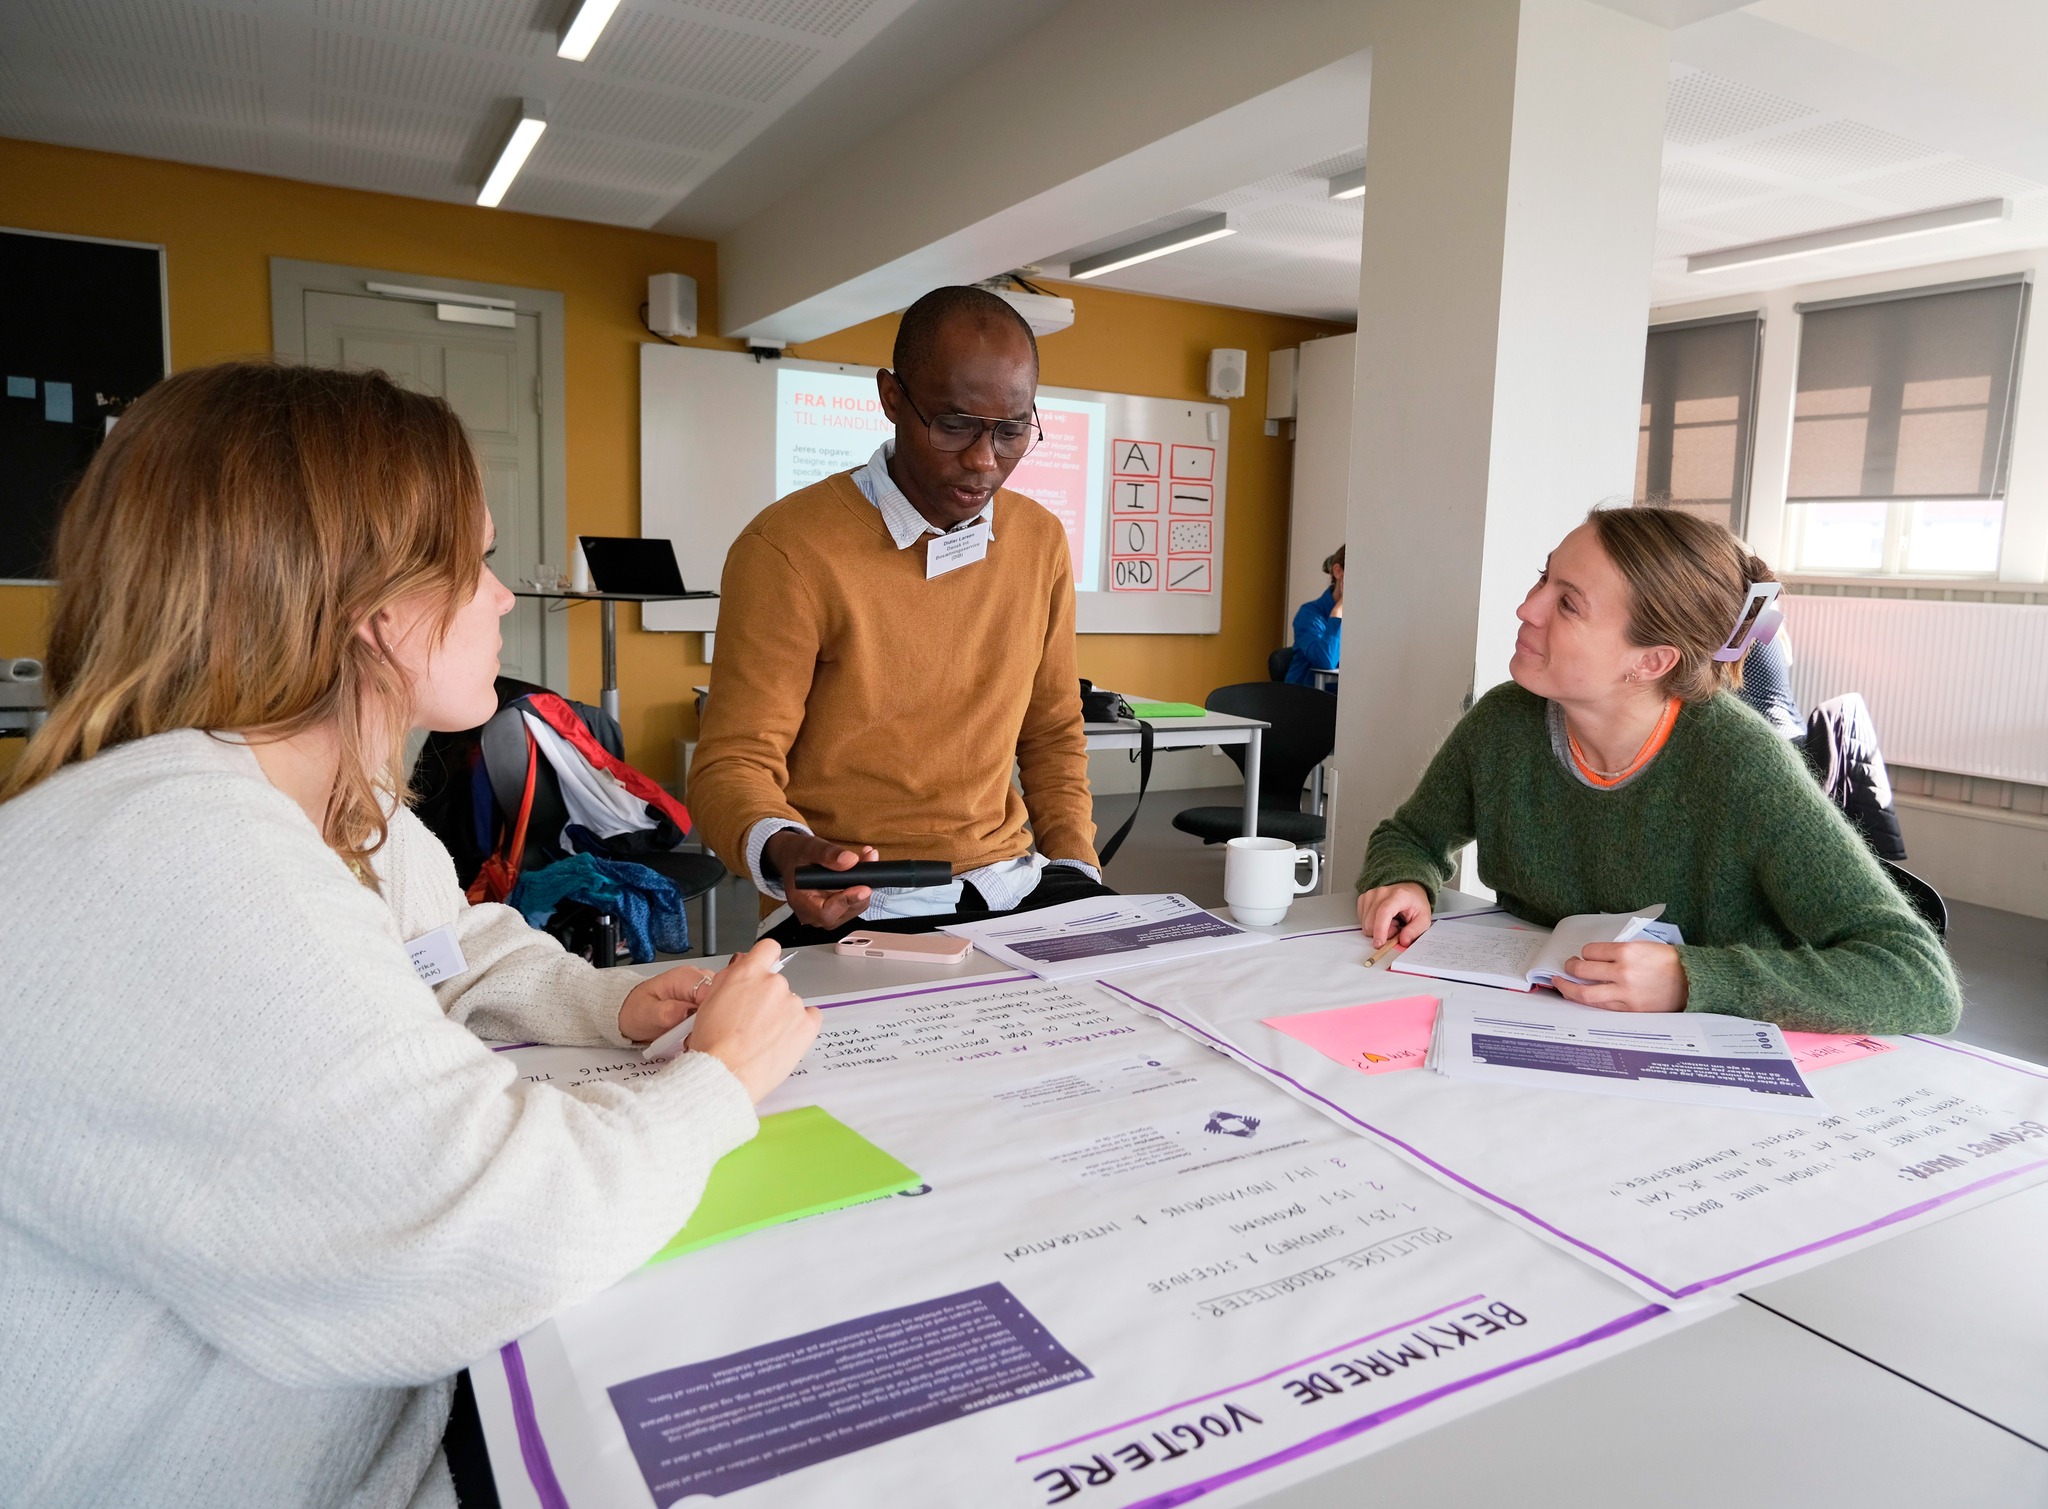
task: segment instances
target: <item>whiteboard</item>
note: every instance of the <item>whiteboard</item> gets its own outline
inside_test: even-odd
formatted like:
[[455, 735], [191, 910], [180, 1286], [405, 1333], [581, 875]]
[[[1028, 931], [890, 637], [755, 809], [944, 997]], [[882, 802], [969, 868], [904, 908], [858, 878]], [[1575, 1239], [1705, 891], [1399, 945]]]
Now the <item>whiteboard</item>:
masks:
[[[1040, 500], [1067, 524], [1074, 554], [1079, 632], [1214, 633], [1219, 631], [1230, 415], [1225, 405], [1051, 387], [1038, 390], [1046, 440], [1021, 464], [1011, 486]], [[880, 411], [871, 366], [794, 361], [757, 361], [743, 354], [651, 343], [641, 345], [641, 535], [673, 540], [686, 587], [716, 587], [730, 544], [754, 517], [778, 497], [821, 476], [863, 463], [892, 429]], [[642, 627], [662, 631], [715, 631], [717, 601], [644, 605]], [[800, 423], [797, 443], [778, 447], [777, 429]]]

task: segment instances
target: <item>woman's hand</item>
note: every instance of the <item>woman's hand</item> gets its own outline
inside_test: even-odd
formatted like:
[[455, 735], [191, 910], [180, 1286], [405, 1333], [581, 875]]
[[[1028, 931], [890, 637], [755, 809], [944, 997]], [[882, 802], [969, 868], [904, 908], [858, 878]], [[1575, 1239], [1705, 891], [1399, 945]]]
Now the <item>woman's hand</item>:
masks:
[[756, 1104], [780, 1083], [797, 1064], [818, 1032], [822, 1013], [806, 1005], [771, 968], [782, 952], [776, 943], [764, 939], [717, 974], [703, 994], [688, 1049], [718, 1058], [738, 1078]]
[[1567, 961], [1566, 970], [1587, 984], [1579, 985], [1559, 978], [1554, 984], [1559, 993], [1573, 1002], [1615, 1011], [1646, 1012], [1675, 1012], [1685, 1009], [1689, 984], [1676, 946], [1655, 942], [1587, 943], [1582, 954]]
[[1402, 882], [1365, 891], [1359, 895], [1358, 912], [1361, 928], [1376, 949], [1394, 939], [1406, 947], [1419, 939], [1432, 923], [1431, 906], [1427, 893], [1417, 884]]
[[716, 975], [695, 966], [681, 965], [672, 968], [637, 984], [622, 1003], [618, 1020], [619, 1031], [628, 1041], [644, 1044], [657, 1038], [698, 1009], [705, 990]]

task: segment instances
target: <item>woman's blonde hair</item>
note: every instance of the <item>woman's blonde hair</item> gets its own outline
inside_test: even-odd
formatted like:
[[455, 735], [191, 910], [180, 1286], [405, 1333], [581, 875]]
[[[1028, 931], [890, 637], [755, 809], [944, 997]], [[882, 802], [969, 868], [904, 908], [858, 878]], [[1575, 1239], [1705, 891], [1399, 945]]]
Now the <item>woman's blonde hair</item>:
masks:
[[1670, 645], [1679, 651], [1679, 662], [1662, 680], [1665, 693], [1686, 702], [1702, 701], [1724, 687], [1740, 688], [1740, 662], [1716, 662], [1712, 656], [1729, 641], [1752, 584], [1777, 579], [1771, 569], [1726, 527], [1673, 507], [1651, 503], [1619, 507], [1597, 506], [1587, 517], [1604, 551], [1622, 573], [1632, 592], [1629, 640], [1640, 647]]
[[459, 420], [443, 400], [407, 391], [381, 374], [246, 361], [191, 370], [166, 379], [131, 406], [99, 450], [64, 509], [56, 544], [57, 591], [46, 660], [51, 712], [7, 778], [0, 799], [16, 796], [59, 770], [124, 742], [175, 729], [242, 730], [258, 743], [330, 724], [339, 736], [340, 770], [322, 825], [326, 843], [358, 868], [385, 840], [388, 803], [404, 793], [402, 758], [412, 692], [374, 621], [381, 609], [425, 597], [441, 633], [476, 589], [485, 546], [485, 506], [479, 471]]

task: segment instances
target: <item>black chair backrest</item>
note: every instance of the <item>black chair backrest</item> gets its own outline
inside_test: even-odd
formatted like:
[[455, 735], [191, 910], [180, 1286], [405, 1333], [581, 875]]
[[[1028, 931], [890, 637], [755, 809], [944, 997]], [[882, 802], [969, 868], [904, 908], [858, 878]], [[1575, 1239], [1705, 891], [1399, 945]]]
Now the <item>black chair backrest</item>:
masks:
[[1283, 646], [1269, 653], [1267, 666], [1270, 682], [1285, 682], [1292, 662], [1293, 650], [1291, 646]]
[[[1298, 811], [1303, 788], [1313, 770], [1333, 752], [1337, 697], [1313, 688], [1270, 682], [1244, 683], [1215, 689], [1204, 702], [1207, 710], [1262, 720], [1272, 725], [1262, 736], [1259, 806]], [[1241, 744], [1224, 747], [1239, 769], [1244, 770], [1246, 750]]]
[[1944, 899], [1932, 884], [1895, 861], [1880, 856], [1880, 864], [1904, 896], [1944, 942], [1949, 923], [1949, 915]]
[[[529, 736], [518, 705], [504, 707], [483, 726], [481, 742], [485, 768], [502, 821], [510, 828], [516, 821], [523, 795]], [[538, 868], [566, 856], [560, 836], [569, 816], [556, 772], [544, 754], [534, 760], [534, 793], [529, 813], [521, 870]]]

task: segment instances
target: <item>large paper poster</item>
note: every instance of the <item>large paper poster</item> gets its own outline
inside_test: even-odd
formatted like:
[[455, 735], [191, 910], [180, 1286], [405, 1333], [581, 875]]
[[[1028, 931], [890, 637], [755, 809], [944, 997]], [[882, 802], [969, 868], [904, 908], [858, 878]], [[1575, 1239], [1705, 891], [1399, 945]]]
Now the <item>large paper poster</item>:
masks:
[[[1119, 975], [1106, 987], [1254, 1068], [1281, 1087], [1542, 1237], [1666, 1304], [1767, 1282], [2026, 1184], [2048, 1181], [2048, 1070], [1933, 1038], [1887, 1039], [1897, 1050], [1810, 1066], [1812, 1088], [1830, 1113], [1811, 1122], [1762, 1113], [1455, 1081], [1426, 1070], [1361, 1074], [1300, 1038], [1299, 1014], [1410, 994], [1414, 978], [1365, 968], [1370, 946], [1355, 929], [1286, 939], [1252, 958], [1227, 955]], [[1445, 1001], [1503, 999], [1502, 991], [1433, 981]]]
[[1100, 585], [1104, 507], [1106, 404], [1041, 396], [1036, 405], [1044, 438], [1017, 466], [1006, 486], [1035, 500], [1059, 518], [1066, 530], [1077, 592], [1096, 591]]
[[[1555, 1250], [1096, 987], [1010, 976], [829, 1003], [818, 1044], [764, 1111], [816, 1103], [923, 1174], [927, 1189], [783, 1225], [643, 1270], [472, 1368], [505, 1505], [662, 1506], [709, 1497], [749, 1507], [1239, 1503], [1688, 1321]], [[561, 1084], [648, 1072], [633, 1055], [589, 1050], [518, 1050], [522, 1070]]]

